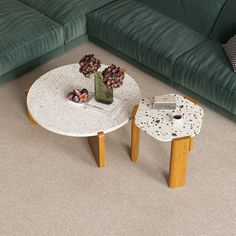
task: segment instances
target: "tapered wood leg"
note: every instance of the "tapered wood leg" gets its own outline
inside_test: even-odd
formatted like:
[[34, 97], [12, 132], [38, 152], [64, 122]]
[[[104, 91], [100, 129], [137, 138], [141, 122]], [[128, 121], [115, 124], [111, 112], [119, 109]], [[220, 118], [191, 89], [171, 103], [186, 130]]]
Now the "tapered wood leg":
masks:
[[105, 136], [103, 132], [99, 132], [97, 136], [89, 137], [88, 138], [88, 142], [93, 153], [98, 166], [100, 168], [105, 166]]
[[135, 121], [135, 115], [138, 109], [138, 105], [135, 105], [132, 112], [132, 119], [131, 136], [131, 160], [132, 162], [136, 162], [138, 157], [140, 145], [140, 129], [136, 126]]
[[195, 104], [199, 103], [196, 101], [198, 100], [196, 100], [189, 96], [185, 96], [184, 98], [188, 99], [190, 101]]
[[[198, 102], [198, 101], [189, 96], [185, 96], [185, 98], [192, 102], [192, 103], [197, 104]], [[192, 151], [193, 148], [194, 138], [191, 137], [190, 140], [189, 151]]]
[[[37, 123], [32, 117], [29, 111], [28, 112], [28, 108], [26, 108], [27, 110], [27, 116], [29, 121], [33, 124], [37, 124]], [[26, 88], [25, 89], [25, 97], [26, 99], [29, 91], [29, 87], [28, 87]]]
[[27, 108], [27, 115], [28, 119], [32, 124], [37, 125], [38, 124], [32, 117]]
[[172, 188], [180, 187], [185, 185], [185, 181], [187, 168], [188, 155], [190, 147], [190, 137], [183, 137], [185, 138], [180, 138], [172, 140], [171, 153], [170, 161], [169, 178], [169, 187]]
[[192, 151], [194, 142], [194, 138], [190, 137], [189, 151]]

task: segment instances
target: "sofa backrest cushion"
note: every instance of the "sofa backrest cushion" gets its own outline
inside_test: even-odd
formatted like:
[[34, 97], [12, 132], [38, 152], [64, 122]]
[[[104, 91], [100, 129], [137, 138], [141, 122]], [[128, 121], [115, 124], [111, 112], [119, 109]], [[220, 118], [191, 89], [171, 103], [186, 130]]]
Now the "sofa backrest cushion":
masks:
[[64, 29], [65, 42], [71, 41], [85, 34], [87, 30], [86, 27], [86, 14], [112, 2], [114, 0], [18, 0], [36, 10], [45, 15], [56, 22], [62, 25]]
[[216, 39], [221, 42], [224, 43], [226, 43], [232, 36], [236, 34], [236, 0], [228, 0], [219, 17], [210, 35], [210, 37]]
[[[148, 5], [152, 8], [170, 17], [175, 19], [188, 26], [208, 36], [212, 29], [218, 16], [225, 4], [227, 0], [138, 0]], [[236, 0], [232, 0], [232, 1], [236, 1]]]

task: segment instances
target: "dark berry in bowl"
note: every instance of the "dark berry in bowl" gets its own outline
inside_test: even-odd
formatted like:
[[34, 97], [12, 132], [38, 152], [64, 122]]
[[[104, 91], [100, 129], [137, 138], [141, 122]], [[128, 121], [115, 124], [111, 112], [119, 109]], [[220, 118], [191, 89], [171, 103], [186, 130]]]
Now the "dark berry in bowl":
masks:
[[78, 103], [80, 102], [80, 97], [76, 95], [74, 95], [73, 100], [73, 102]]
[[88, 96], [88, 90], [84, 88], [81, 90], [81, 94], [86, 93]]
[[81, 94], [81, 91], [78, 89], [74, 89], [74, 94], [78, 96], [82, 95]]
[[71, 92], [67, 95], [67, 99], [71, 101], [73, 100], [75, 94], [73, 93], [75, 92]]

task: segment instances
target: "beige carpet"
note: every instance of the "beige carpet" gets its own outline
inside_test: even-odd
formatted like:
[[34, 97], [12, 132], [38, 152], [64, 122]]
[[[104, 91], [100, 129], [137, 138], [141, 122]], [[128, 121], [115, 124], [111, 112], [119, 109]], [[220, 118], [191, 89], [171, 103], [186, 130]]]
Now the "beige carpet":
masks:
[[169, 164], [170, 143], [161, 143], [142, 133], [141, 138], [141, 147], [139, 159], [135, 165], [129, 161], [130, 125], [107, 135], [107, 164], [105, 168], [98, 169], [85, 138], [71, 138], [54, 134], [38, 126], [31, 125], [26, 118], [24, 98], [24, 87], [33, 83], [39, 76], [53, 68], [63, 65], [78, 62], [79, 58], [86, 53], [94, 52], [105, 64], [114, 63], [123, 67], [134, 77], [141, 88], [143, 97], [168, 93], [175, 93], [176, 90], [146, 74], [140, 70], [91, 43], [86, 43], [58, 58], [53, 60], [16, 80], [0, 88], [0, 236], [11, 235], [29, 236], [40, 235], [50, 236], [105, 235], [146, 235], [175, 236], [210, 235], [231, 236], [236, 235], [236, 124], [204, 106], [205, 118], [201, 134], [197, 137], [194, 147], [189, 159], [187, 183], [184, 188], [173, 190], [168, 188], [166, 180]]

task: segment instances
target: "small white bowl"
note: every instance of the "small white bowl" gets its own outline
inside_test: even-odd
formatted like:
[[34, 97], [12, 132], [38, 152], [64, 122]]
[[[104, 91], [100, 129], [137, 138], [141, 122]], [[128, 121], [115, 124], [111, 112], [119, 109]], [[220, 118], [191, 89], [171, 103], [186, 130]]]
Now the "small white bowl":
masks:
[[88, 95], [88, 96], [86, 100], [82, 101], [80, 101], [77, 103], [71, 100], [69, 100], [66, 96], [66, 100], [70, 103], [74, 104], [78, 106], [82, 106], [83, 105], [90, 100], [91, 96], [89, 92]]

